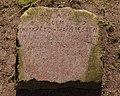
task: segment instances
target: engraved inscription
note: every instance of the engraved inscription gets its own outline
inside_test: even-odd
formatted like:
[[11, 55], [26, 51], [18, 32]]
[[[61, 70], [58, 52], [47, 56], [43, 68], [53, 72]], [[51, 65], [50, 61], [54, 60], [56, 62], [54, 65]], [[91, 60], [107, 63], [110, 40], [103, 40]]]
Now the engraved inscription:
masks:
[[[78, 35], [83, 34], [87, 34], [84, 36], [80, 38], [86, 38], [86, 41], [84, 41], [92, 44], [93, 44], [97, 43], [94, 41], [97, 41], [93, 39], [97, 37], [93, 36], [90, 35], [96, 33], [96, 31], [99, 30], [95, 27], [88, 25], [90, 26], [84, 26], [87, 22], [88, 21], [84, 21], [79, 24], [81, 25], [76, 25], [72, 24], [70, 25], [64, 22], [66, 21], [60, 18], [59, 20], [57, 17], [57, 20], [51, 20], [50, 23], [46, 24], [48, 23], [43, 23], [45, 24], [41, 25], [34, 21], [35, 22], [31, 21], [29, 24], [31, 25], [29, 26], [22, 27], [19, 29], [22, 34], [23, 31], [23, 37], [25, 37], [25, 36], [24, 32], [27, 31], [36, 33], [37, 32], [44, 32], [48, 33], [59, 32], [67, 32], [71, 34], [71, 33], [75, 33], [73, 32], [80, 34]], [[36, 36], [35, 38], [39, 39], [39, 37], [37, 38]]]
[[20, 28], [21, 33], [22, 32], [26, 30], [32, 31], [36, 31], [49, 32], [57, 31], [60, 32], [60, 31], [65, 32], [63, 31], [68, 32], [80, 32], [78, 33], [85, 32], [96, 32], [97, 30], [98, 29], [92, 26], [80, 26], [68, 25], [64, 25], [63, 21], [61, 24], [63, 24], [63, 26], [57, 26], [53, 27], [54, 24], [52, 22], [51, 25], [38, 25], [40, 26], [36, 25], [34, 25], [30, 24], [32, 25], [24, 28]]

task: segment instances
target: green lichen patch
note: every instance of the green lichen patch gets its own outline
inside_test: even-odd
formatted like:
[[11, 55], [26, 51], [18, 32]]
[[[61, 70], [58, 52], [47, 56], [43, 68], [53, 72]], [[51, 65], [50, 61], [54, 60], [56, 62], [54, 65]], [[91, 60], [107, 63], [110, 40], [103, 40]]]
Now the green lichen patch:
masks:
[[22, 57], [21, 53], [20, 48], [17, 48], [18, 59], [17, 57], [18, 61], [18, 65], [17, 63], [18, 67], [17, 65], [18, 77], [16, 78], [18, 82], [19, 81], [23, 78], [23, 76], [22, 71], [23, 73], [22, 68], [23, 68], [22, 65], [23, 65], [22, 62]]
[[94, 46], [91, 50], [91, 54], [89, 60], [89, 64], [86, 74], [85, 81], [88, 82], [92, 81], [99, 82], [102, 80], [103, 70], [103, 63], [100, 58], [102, 57], [102, 46], [101, 48], [100, 44], [98, 44]]
[[48, 10], [44, 9], [41, 7], [36, 7], [34, 8], [32, 7], [28, 9], [21, 17], [21, 22], [25, 22], [29, 21], [33, 19], [37, 19], [35, 20], [42, 23], [43, 22], [48, 22], [50, 20], [52, 13], [53, 10]]
[[69, 8], [61, 8], [61, 10], [64, 9], [63, 11], [64, 15], [68, 16], [67, 15], [69, 16], [69, 20], [70, 20], [78, 24], [80, 23], [83, 18], [83, 16], [85, 20], [89, 20], [91, 23], [95, 23], [93, 24], [97, 26], [98, 20], [99, 18], [94, 14], [86, 10], [78, 10], [72, 9], [68, 7]]
[[75, 22], [81, 23], [79, 22], [81, 19], [81, 17], [85, 17], [87, 19], [91, 20], [92, 22], [95, 21], [96, 25], [98, 21], [98, 17], [94, 14], [86, 10], [76, 10], [68, 7], [64, 8], [55, 8], [41, 7], [32, 7], [30, 8], [21, 16], [21, 20], [25, 22], [29, 21], [31, 19], [36, 18], [38, 21], [43, 22], [48, 22], [48, 19], [49, 21], [53, 12], [57, 14], [60, 10], [64, 15], [64, 16], [68, 16], [72, 18], [69, 18]]

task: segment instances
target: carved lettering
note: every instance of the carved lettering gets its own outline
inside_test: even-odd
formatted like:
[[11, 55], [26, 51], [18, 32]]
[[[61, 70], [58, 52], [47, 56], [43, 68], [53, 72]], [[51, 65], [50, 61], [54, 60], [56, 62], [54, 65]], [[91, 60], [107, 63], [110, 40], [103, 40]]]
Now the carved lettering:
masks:
[[[84, 26], [80, 25], [82, 26], [69, 25], [65, 25], [64, 22], [64, 21], [55, 22], [51, 21], [51, 23], [48, 27], [48, 25], [41, 25], [39, 26], [35, 25], [23, 28], [18, 29], [22, 32], [27, 30], [31, 31], [35, 31], [50, 32], [57, 31], [61, 31], [65, 32], [65, 31], [69, 32], [73, 32], [73, 31], [81, 33], [84, 32], [96, 32], [97, 30], [97, 28], [95, 28], [92, 26]], [[85, 21], [84, 24], [86, 23]], [[55, 25], [57, 26], [52, 26]]]

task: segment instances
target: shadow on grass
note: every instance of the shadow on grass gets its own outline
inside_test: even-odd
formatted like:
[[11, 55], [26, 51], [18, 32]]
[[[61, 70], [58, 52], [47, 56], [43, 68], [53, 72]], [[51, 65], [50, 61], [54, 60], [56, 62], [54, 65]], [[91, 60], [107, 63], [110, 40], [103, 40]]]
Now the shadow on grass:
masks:
[[33, 80], [27, 81], [22, 81], [18, 83], [17, 89], [16, 96], [101, 96], [101, 83], [96, 83], [92, 82], [88, 83], [82, 83], [79, 81], [72, 81], [60, 84], [56, 83], [52, 83], [47, 81], [36, 81], [34, 78]]

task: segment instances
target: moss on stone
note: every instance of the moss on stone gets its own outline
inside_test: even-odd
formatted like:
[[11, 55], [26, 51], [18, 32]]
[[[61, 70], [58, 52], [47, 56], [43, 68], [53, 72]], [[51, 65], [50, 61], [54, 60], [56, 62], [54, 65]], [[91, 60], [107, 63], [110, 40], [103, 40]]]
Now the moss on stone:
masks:
[[19, 46], [17, 49], [18, 59], [17, 57], [18, 61], [17, 63], [19, 64], [17, 64], [18, 66], [17, 65], [18, 76], [17, 80], [19, 81], [22, 80], [23, 76], [23, 72], [22, 74], [23, 70], [22, 72], [23, 65], [22, 58], [22, 54], [20, 48]]
[[70, 11], [66, 13], [70, 13], [68, 15], [70, 16], [70, 20], [72, 20], [72, 21], [77, 23], [78, 25], [81, 21], [81, 20], [83, 17], [88, 20], [88, 19], [93, 22], [93, 20], [96, 25], [98, 21], [98, 17], [94, 14], [86, 10], [77, 10], [69, 8], [71, 9], [65, 11]]
[[82, 18], [82, 17], [86, 17], [84, 18], [91, 20], [89, 21], [94, 23], [94, 25], [97, 25], [98, 19], [98, 17], [94, 14], [86, 10], [76, 10], [69, 7], [61, 8], [55, 8], [41, 7], [32, 7], [28, 9], [21, 17], [21, 22], [24, 22], [22, 23], [29, 21], [34, 20], [41, 23], [42, 24], [46, 23], [44, 22], [49, 22], [49, 20], [50, 20], [53, 13], [53, 12], [57, 14], [59, 10], [60, 11], [62, 12], [63, 15], [64, 13], [63, 17], [65, 17], [69, 15], [70, 18], [68, 19], [71, 20], [77, 24], [79, 24], [81, 22]]
[[40, 23], [44, 22], [48, 22], [50, 20], [52, 13], [53, 10], [48, 10], [44, 9], [41, 7], [32, 7], [28, 9], [21, 17], [21, 22], [25, 22], [29, 21], [33, 19], [37, 20], [37, 22], [42, 22]]
[[101, 82], [103, 73], [103, 63], [100, 58], [102, 57], [102, 48], [100, 44], [98, 42], [98, 44], [94, 46], [91, 50], [91, 54], [89, 59], [89, 63], [87, 64], [89, 64], [86, 74], [85, 81], [88, 82], [92, 81], [97, 82]]

